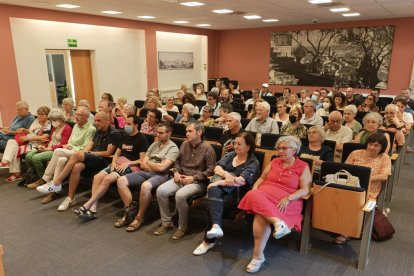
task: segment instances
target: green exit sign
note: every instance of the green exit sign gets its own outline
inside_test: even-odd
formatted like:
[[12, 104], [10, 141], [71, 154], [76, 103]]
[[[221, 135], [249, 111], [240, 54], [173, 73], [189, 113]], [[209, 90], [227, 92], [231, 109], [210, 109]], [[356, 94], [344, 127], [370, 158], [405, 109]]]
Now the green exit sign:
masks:
[[77, 44], [77, 39], [67, 39], [68, 45], [68, 47], [75, 47], [79, 46]]

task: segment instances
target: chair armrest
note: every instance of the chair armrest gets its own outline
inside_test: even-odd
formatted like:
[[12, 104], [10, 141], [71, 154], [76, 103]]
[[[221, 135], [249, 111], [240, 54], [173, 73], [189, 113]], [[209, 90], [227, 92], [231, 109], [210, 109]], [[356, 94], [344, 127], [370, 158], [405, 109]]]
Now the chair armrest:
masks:
[[377, 205], [377, 201], [372, 199], [368, 199], [365, 203], [362, 209], [362, 211], [369, 213], [373, 211], [374, 209], [375, 211], [375, 206]]

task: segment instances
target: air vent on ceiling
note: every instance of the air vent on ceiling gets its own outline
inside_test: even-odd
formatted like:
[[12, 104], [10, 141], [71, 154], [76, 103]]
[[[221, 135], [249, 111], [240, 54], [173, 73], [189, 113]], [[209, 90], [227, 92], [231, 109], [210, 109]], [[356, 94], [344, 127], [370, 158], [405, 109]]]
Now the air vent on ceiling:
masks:
[[229, 14], [232, 15], [245, 15], [246, 13], [247, 12], [239, 11], [235, 11]]
[[341, 2], [332, 2], [328, 3], [319, 4], [316, 6], [320, 8], [327, 7], [343, 6], [345, 5], [345, 4]]
[[159, 1], [166, 2], [176, 4], [178, 4], [182, 2], [182, 0], [161, 0]]

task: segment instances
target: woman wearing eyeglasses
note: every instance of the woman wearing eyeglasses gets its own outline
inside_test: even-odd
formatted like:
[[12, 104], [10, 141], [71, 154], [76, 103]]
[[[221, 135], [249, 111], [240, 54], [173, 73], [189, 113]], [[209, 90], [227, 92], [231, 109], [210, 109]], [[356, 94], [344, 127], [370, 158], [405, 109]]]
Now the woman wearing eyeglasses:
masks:
[[[366, 142], [367, 137], [372, 134], [377, 133], [383, 122], [383, 120], [382, 116], [378, 113], [374, 112], [371, 112], [364, 116], [363, 121], [363, 130], [354, 138], [354, 142], [357, 143], [365, 144]], [[389, 152], [390, 142], [390, 137], [388, 133], [384, 134], [388, 142], [387, 145], [386, 152]]]
[[278, 121], [282, 122], [282, 126], [283, 126], [289, 122], [289, 115], [287, 112], [287, 106], [286, 102], [282, 101], [278, 101], [276, 105], [277, 111], [274, 118], [277, 122]]
[[376, 104], [377, 102], [377, 98], [376, 96], [371, 94], [366, 97], [363, 104], [359, 106], [358, 107], [358, 111], [367, 112], [380, 112], [379, 108]]
[[301, 144], [299, 138], [292, 136], [285, 136], [278, 139], [275, 149], [278, 151], [278, 158], [273, 159], [271, 163], [265, 168], [261, 176], [254, 184], [252, 190], [248, 192], [237, 207], [246, 211], [246, 212], [255, 214], [253, 225], [254, 243], [254, 248], [252, 260], [246, 267], [246, 271], [250, 273], [257, 272], [265, 261], [264, 250], [273, 226], [274, 230], [272, 234], [274, 238], [278, 239], [290, 233], [292, 228], [300, 231], [302, 216], [301, 214], [303, 205], [302, 197], [308, 195], [312, 177], [308, 165], [297, 157]]

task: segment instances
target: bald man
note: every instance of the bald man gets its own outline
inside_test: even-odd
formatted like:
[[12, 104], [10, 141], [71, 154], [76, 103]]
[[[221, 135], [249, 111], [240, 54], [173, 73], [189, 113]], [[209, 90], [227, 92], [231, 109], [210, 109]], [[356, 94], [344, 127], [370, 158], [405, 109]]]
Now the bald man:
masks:
[[337, 162], [341, 160], [342, 152], [343, 148], [343, 144], [352, 141], [353, 135], [352, 129], [342, 125], [343, 120], [342, 115], [339, 111], [332, 111], [329, 116], [328, 121], [325, 126], [326, 131], [325, 140], [331, 140], [336, 142], [335, 157], [335, 161]]
[[111, 161], [110, 156], [113, 155], [116, 150], [120, 140], [120, 133], [110, 126], [110, 119], [108, 114], [104, 112], [98, 112], [95, 117], [95, 122], [96, 132], [91, 142], [82, 150], [71, 155], [69, 160], [61, 172], [53, 177], [53, 180], [37, 188], [39, 192], [44, 193], [59, 192], [62, 188], [61, 184], [66, 177], [69, 176], [69, 191], [68, 196], [58, 208], [59, 211], [63, 211], [74, 205], [76, 203], [75, 198], [76, 189], [78, 187], [81, 173], [84, 175], [92, 175], [108, 166]]

